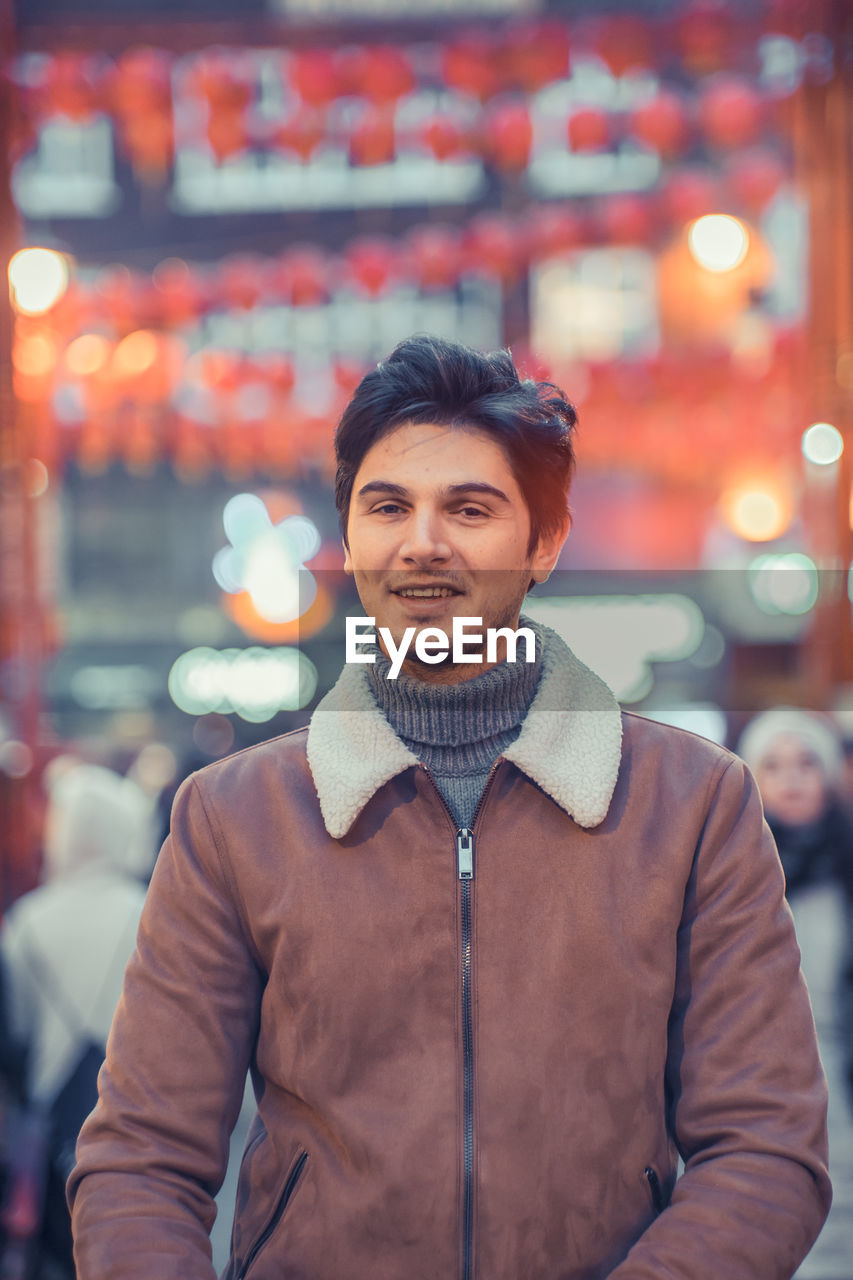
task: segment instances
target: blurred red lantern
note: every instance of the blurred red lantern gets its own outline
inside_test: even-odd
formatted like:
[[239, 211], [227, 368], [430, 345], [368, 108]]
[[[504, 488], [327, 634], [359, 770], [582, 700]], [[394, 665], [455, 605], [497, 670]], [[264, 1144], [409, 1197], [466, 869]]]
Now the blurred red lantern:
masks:
[[171, 57], [162, 50], [142, 46], [132, 48], [120, 55], [110, 81], [110, 98], [115, 112], [124, 118], [166, 108], [171, 109], [172, 94], [171, 89]]
[[526, 238], [529, 256], [533, 261], [573, 250], [584, 242], [586, 235], [586, 225], [583, 216], [566, 206], [554, 205], [543, 205], [533, 209], [526, 222]]
[[647, 199], [632, 193], [619, 193], [608, 197], [603, 200], [599, 209], [598, 218], [604, 238], [611, 243], [622, 244], [645, 244], [653, 237], [654, 223], [651, 206]]
[[694, 167], [680, 169], [671, 175], [663, 187], [659, 199], [659, 204], [665, 220], [676, 225], [686, 224], [703, 215], [714, 211], [719, 203], [719, 180], [712, 171]]
[[393, 243], [389, 240], [378, 237], [363, 237], [352, 241], [348, 246], [345, 257], [348, 272], [359, 288], [371, 295], [376, 296], [386, 291], [394, 275], [396, 263], [396, 255]]
[[679, 155], [685, 148], [688, 137], [687, 117], [684, 104], [678, 94], [663, 89], [655, 97], [632, 112], [629, 119], [629, 131], [640, 141], [659, 152], [666, 159]]
[[351, 396], [368, 370], [364, 364], [354, 359], [341, 357], [334, 361], [332, 370], [335, 383], [340, 390], [344, 392], [347, 398]]
[[466, 137], [463, 131], [452, 117], [438, 115], [429, 119], [422, 127], [420, 134], [421, 140], [432, 152], [438, 160], [443, 161], [457, 155], [466, 148]]
[[303, 163], [308, 163], [316, 149], [326, 136], [326, 124], [324, 114], [316, 109], [307, 107], [298, 111], [283, 123], [275, 132], [274, 139], [279, 148], [295, 153]]
[[279, 261], [282, 278], [286, 280], [291, 303], [295, 306], [313, 306], [326, 301], [329, 295], [329, 284], [330, 268], [328, 259], [323, 252], [311, 245], [293, 246]]
[[12, 99], [11, 108], [9, 143], [9, 156], [13, 165], [23, 156], [34, 150], [38, 142], [38, 134], [36, 121], [38, 113], [37, 97], [29, 87], [18, 85]]
[[289, 64], [289, 80], [307, 106], [318, 108], [324, 108], [339, 95], [339, 78], [336, 55], [330, 50], [316, 48], [302, 51], [294, 55]]
[[615, 76], [622, 76], [629, 70], [654, 66], [652, 25], [643, 18], [626, 13], [612, 16], [603, 20], [600, 25], [594, 42], [596, 51]]
[[760, 96], [747, 80], [741, 77], [725, 74], [712, 77], [700, 99], [699, 110], [700, 122], [707, 138], [712, 145], [723, 148], [738, 148], [752, 143], [760, 133], [763, 122], [763, 104]]
[[227, 395], [233, 392], [238, 386], [241, 376], [243, 357], [238, 351], [205, 348], [199, 353], [201, 376], [202, 380], [207, 387], [218, 394]]
[[89, 120], [102, 106], [104, 97], [102, 78], [99, 74], [94, 58], [90, 55], [69, 52], [57, 54], [50, 59], [41, 99], [43, 114], [62, 114], [77, 122]]
[[611, 127], [609, 115], [599, 108], [589, 107], [581, 107], [572, 111], [567, 124], [567, 133], [570, 149], [574, 152], [594, 151], [607, 149], [611, 141]]
[[287, 357], [277, 352], [268, 352], [256, 358], [257, 376], [266, 381], [277, 393], [287, 395], [292, 391], [295, 384], [295, 373], [292, 361]]
[[252, 87], [243, 71], [242, 61], [232, 55], [213, 52], [208, 52], [200, 55], [194, 62], [189, 79], [192, 90], [205, 98], [212, 111], [244, 112], [252, 99]]
[[415, 77], [409, 58], [401, 48], [391, 45], [369, 45], [354, 51], [347, 60], [346, 75], [347, 84], [355, 93], [368, 98], [381, 107], [391, 105], [402, 97], [411, 92], [415, 85]]
[[370, 108], [350, 133], [349, 146], [351, 163], [358, 166], [369, 166], [393, 162], [395, 154], [395, 131], [393, 111], [376, 108]]
[[216, 158], [220, 162], [246, 149], [249, 141], [247, 114], [253, 92], [248, 73], [244, 73], [241, 61], [232, 55], [212, 52], [202, 54], [196, 59], [189, 77], [191, 88], [206, 101], [208, 107], [207, 138]]
[[197, 274], [191, 271], [187, 263], [177, 258], [162, 261], [155, 269], [152, 276], [155, 294], [156, 318], [167, 326], [180, 327], [197, 318], [205, 306], [205, 293]]
[[296, 443], [290, 431], [290, 419], [293, 411], [289, 398], [284, 395], [273, 399], [268, 413], [259, 427], [257, 435], [257, 442], [259, 465], [280, 475], [290, 475], [295, 468], [296, 454]]
[[715, 72], [727, 65], [734, 40], [732, 20], [733, 12], [727, 0], [694, 0], [676, 20], [675, 33], [676, 46], [687, 69], [695, 76]]
[[218, 291], [222, 300], [226, 306], [235, 309], [250, 310], [256, 306], [264, 292], [267, 269], [267, 265], [262, 258], [249, 254], [234, 254], [222, 260], [218, 273]]
[[517, 29], [509, 28], [502, 53], [505, 81], [530, 93], [534, 93], [552, 82], [566, 77], [568, 73], [570, 46], [568, 31], [564, 24], [551, 21], [544, 21], [539, 23], [527, 24]]
[[728, 166], [727, 175], [730, 188], [735, 197], [748, 213], [759, 214], [776, 194], [786, 177], [786, 169], [778, 154], [767, 148], [753, 148], [735, 155]]
[[465, 260], [471, 268], [497, 278], [504, 283], [508, 283], [517, 277], [524, 264], [525, 246], [517, 228], [511, 220], [500, 214], [480, 214], [470, 222], [464, 238]]
[[171, 59], [164, 51], [138, 46], [121, 55], [110, 81], [109, 92], [113, 110], [116, 116], [118, 139], [142, 181], [162, 183], [172, 160], [174, 145], [171, 82]]
[[250, 142], [247, 116], [243, 109], [229, 109], [211, 109], [206, 128], [207, 139], [216, 160], [220, 163], [247, 150]]
[[170, 109], [147, 112], [143, 115], [125, 117], [120, 130], [121, 142], [138, 177], [144, 182], [162, 183], [172, 163], [174, 148], [173, 117]]
[[516, 172], [525, 168], [529, 162], [533, 138], [533, 130], [527, 103], [510, 101], [494, 104], [487, 114], [485, 124], [485, 147], [488, 160], [497, 168], [505, 172]]
[[493, 44], [488, 36], [482, 35], [454, 42], [444, 47], [442, 72], [444, 81], [452, 88], [473, 95], [482, 101], [488, 98], [500, 87]]
[[446, 225], [425, 225], [414, 229], [408, 234], [407, 243], [411, 271], [420, 286], [425, 289], [446, 289], [456, 285], [462, 266], [461, 238], [456, 229]]

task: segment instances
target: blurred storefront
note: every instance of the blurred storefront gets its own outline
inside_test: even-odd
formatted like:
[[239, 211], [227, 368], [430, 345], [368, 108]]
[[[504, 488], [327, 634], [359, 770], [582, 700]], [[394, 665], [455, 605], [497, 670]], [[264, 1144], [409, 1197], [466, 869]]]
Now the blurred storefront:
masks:
[[348, 594], [332, 497], [331, 431], [363, 370], [411, 331], [429, 331], [484, 347], [509, 343], [523, 368], [566, 386], [581, 414], [573, 532], [546, 596], [530, 607], [601, 661], [602, 634], [619, 641], [606, 673], [628, 703], [732, 740], [748, 713], [781, 700], [831, 710], [852, 703], [850, 426], [853, 395], [850, 217], [853, 17], [843, 0], [605, 4], [488, 0], [463, 5], [283, 0], [179, 4], [30, 0], [5, 13], [8, 60], [3, 92], [2, 232], [12, 287], [0, 330], [0, 445], [2, 449], [0, 771], [9, 817], [3, 892], [8, 901], [38, 875], [33, 793], [43, 762], [62, 747], [129, 760], [148, 742], [201, 761], [303, 722], [337, 672]]

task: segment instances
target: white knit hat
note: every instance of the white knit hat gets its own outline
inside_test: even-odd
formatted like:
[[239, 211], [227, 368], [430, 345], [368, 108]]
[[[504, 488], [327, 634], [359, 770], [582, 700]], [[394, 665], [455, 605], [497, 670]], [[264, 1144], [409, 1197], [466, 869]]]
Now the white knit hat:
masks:
[[743, 733], [738, 744], [738, 753], [753, 771], [757, 768], [775, 741], [781, 737], [794, 737], [815, 754], [822, 766], [827, 782], [834, 786], [842, 779], [843, 757], [837, 733], [831, 723], [819, 714], [797, 708], [784, 706], [762, 713], [752, 720]]
[[86, 870], [110, 870], [130, 876], [141, 876], [152, 864], [153, 818], [151, 801], [136, 783], [105, 768], [63, 758], [53, 763], [47, 779], [48, 807], [45, 829], [45, 872], [49, 879]]

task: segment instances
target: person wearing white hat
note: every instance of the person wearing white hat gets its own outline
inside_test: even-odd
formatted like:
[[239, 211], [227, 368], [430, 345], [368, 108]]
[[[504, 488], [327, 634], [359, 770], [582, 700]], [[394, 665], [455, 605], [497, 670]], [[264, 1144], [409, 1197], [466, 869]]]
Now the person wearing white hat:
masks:
[[737, 750], [756, 775], [768, 822], [775, 837], [786, 878], [786, 892], [794, 917], [804, 973], [810, 993], [829, 1090], [830, 1169], [836, 1197], [823, 1231], [798, 1274], [804, 1280], [824, 1280], [838, 1256], [849, 1253], [853, 1205], [853, 1105], [853, 1052], [842, 1008], [850, 1003], [851, 923], [853, 916], [853, 827], [841, 803], [844, 763], [840, 740], [831, 722], [816, 713], [792, 707], [780, 707], [757, 716], [746, 728]]
[[[10, 1029], [27, 1051], [25, 1091], [30, 1104], [48, 1114], [73, 1077], [87, 1047], [101, 1058], [121, 989], [124, 970], [135, 944], [136, 934], [146, 894], [141, 877], [149, 857], [153, 833], [151, 801], [136, 783], [107, 769], [62, 756], [50, 766], [46, 780], [48, 799], [44, 836], [44, 883], [15, 902], [6, 915], [0, 935], [0, 958], [8, 991]], [[42, 1243], [57, 1263], [70, 1258], [70, 1242], [61, 1184], [56, 1195], [49, 1180]]]

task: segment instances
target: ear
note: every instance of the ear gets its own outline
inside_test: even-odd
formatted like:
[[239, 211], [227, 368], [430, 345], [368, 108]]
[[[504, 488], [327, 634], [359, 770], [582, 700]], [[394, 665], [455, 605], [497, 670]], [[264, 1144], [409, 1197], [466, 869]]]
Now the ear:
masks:
[[352, 561], [349, 548], [345, 540], [342, 538], [342, 545], [344, 552], [344, 571], [348, 574], [352, 575], [354, 572]]
[[558, 529], [551, 533], [541, 536], [532, 557], [531, 568], [531, 575], [536, 583], [542, 583], [546, 581], [553, 569], [568, 534], [571, 523], [571, 516], [566, 512]]

